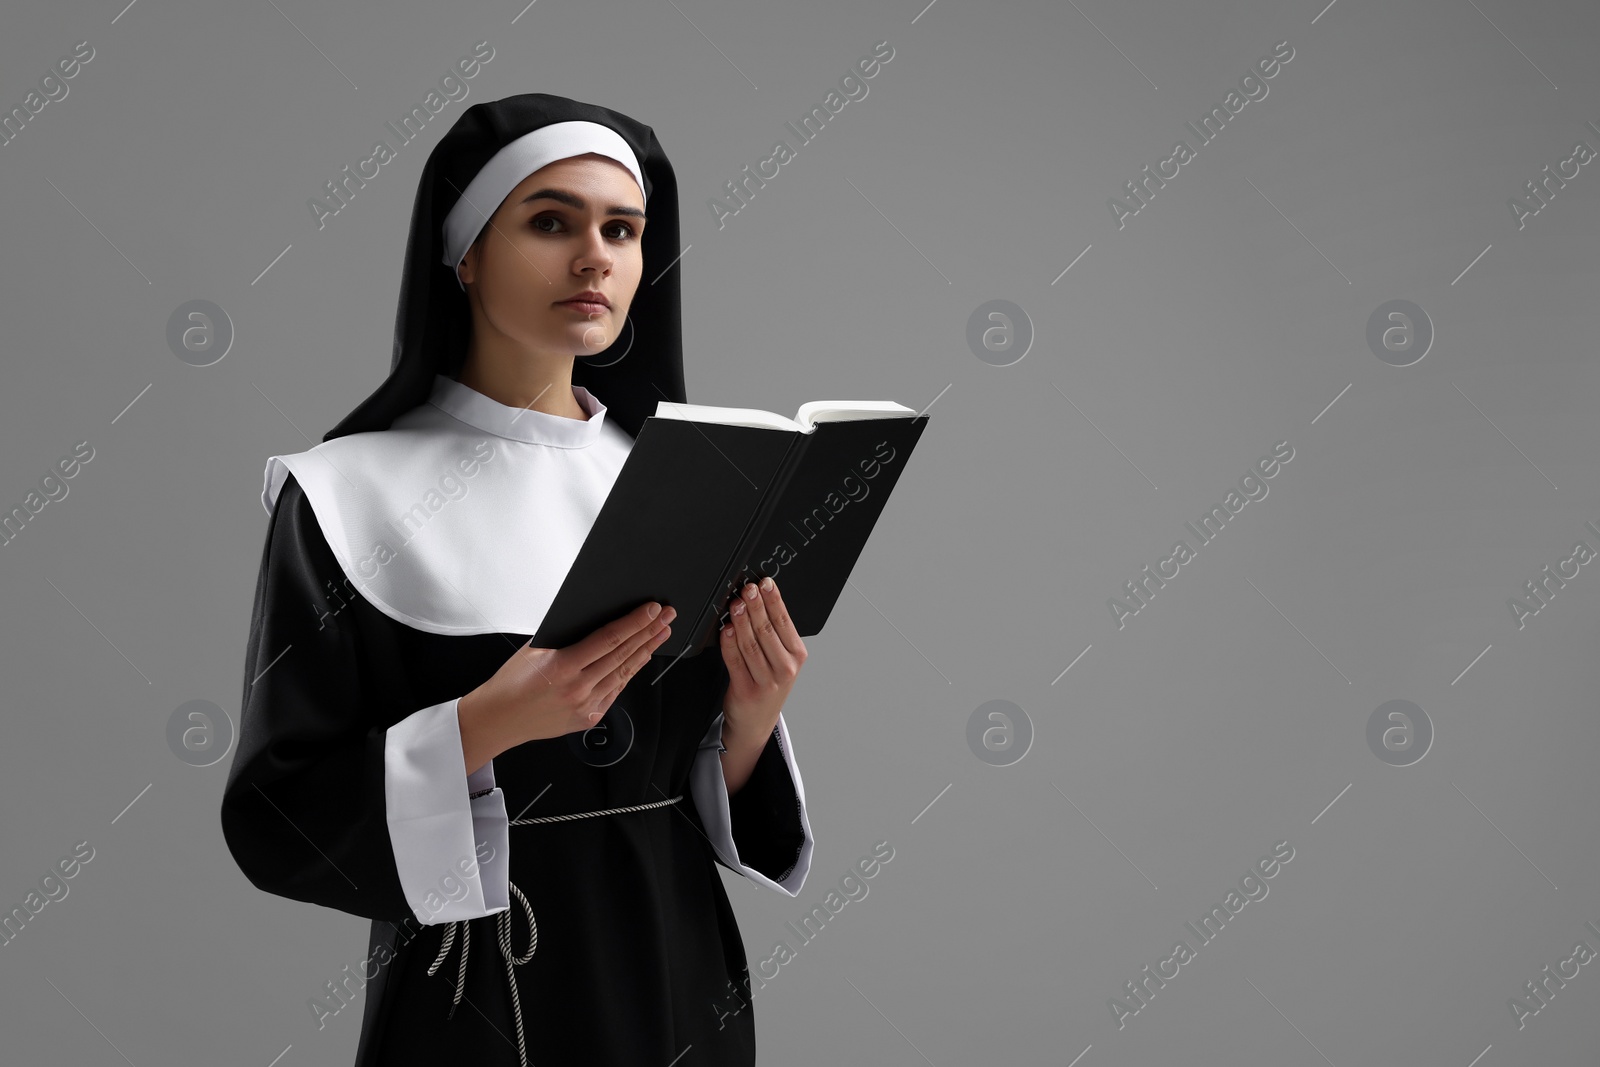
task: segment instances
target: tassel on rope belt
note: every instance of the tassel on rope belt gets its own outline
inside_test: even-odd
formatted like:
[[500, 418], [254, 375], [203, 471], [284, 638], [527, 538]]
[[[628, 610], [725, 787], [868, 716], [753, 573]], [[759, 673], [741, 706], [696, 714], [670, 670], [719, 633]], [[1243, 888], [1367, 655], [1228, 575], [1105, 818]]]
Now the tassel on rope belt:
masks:
[[[517, 886], [508, 880], [508, 887], [526, 914], [530, 929], [530, 940], [527, 952], [519, 956], [512, 952], [510, 908], [495, 915], [500, 950], [505, 962], [517, 1033], [519, 1060], [522, 1067], [527, 1067], [522, 1014], [513, 967], [528, 962], [535, 953], [537, 945], [537, 926], [530, 904]], [[456, 920], [446, 925], [439, 954], [426, 972], [430, 977], [438, 970], [452, 948], [458, 928], [461, 934], [462, 950], [456, 986], [449, 1017], [451, 1018], [463, 995], [470, 941], [469, 920]], [[652, 809], [676, 803], [682, 799], [682, 794], [669, 799], [637, 805], [570, 814], [511, 820], [510, 826], [573, 820], [596, 816]]]

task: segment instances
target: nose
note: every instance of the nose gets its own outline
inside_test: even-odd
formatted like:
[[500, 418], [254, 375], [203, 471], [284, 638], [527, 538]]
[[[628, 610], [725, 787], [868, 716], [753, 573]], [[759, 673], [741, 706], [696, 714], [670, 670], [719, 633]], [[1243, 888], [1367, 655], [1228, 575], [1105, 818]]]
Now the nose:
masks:
[[615, 258], [598, 226], [587, 231], [587, 238], [582, 249], [575, 258], [575, 266], [580, 273], [592, 268], [602, 275], [608, 274], [614, 265]]

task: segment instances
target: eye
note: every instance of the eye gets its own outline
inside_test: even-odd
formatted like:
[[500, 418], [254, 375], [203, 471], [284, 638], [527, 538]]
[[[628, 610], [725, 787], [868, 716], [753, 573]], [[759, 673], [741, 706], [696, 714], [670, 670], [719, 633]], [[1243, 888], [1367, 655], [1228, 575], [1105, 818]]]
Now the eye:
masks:
[[[560, 229], [547, 229], [539, 225], [544, 222], [552, 222], [564, 228], [565, 223], [559, 216], [551, 214], [539, 215], [530, 221], [530, 225], [538, 232], [549, 234], [560, 233]], [[605, 225], [607, 229], [620, 228], [622, 232], [614, 235], [616, 240], [624, 241], [632, 239], [636, 236], [636, 231], [630, 224], [615, 220]]]

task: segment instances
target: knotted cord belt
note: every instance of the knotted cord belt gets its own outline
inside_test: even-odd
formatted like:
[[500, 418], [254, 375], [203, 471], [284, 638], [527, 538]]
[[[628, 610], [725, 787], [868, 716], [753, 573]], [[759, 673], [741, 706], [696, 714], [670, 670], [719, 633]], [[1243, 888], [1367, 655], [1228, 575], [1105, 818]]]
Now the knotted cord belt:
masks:
[[[510, 908], [495, 915], [500, 950], [505, 962], [516, 1027], [519, 1062], [524, 1067], [528, 1064], [525, 1048], [523, 1021], [513, 967], [528, 962], [535, 953], [537, 945], [537, 926], [530, 904], [517, 886], [508, 880], [508, 888], [520, 903], [530, 925], [530, 943], [526, 953], [519, 956], [512, 952]], [[438, 955], [427, 971], [428, 976], [434, 975], [452, 948], [458, 928], [462, 936], [462, 950], [454, 996], [448, 1018], [452, 1018], [463, 994], [470, 943], [470, 920], [456, 920], [446, 925]], [[578, 813], [523, 819], [509, 820], [511, 826], [572, 820], [596, 816], [652, 809], [676, 803], [682, 799], [682, 794], [665, 800], [636, 805]]]

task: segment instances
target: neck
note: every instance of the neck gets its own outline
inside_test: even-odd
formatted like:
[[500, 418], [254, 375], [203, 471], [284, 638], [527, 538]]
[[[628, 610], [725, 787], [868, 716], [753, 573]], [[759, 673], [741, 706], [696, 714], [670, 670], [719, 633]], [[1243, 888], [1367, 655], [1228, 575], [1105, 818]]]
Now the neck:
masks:
[[502, 404], [584, 421], [590, 417], [572, 393], [573, 356], [541, 357], [526, 352], [482, 348], [474, 342], [457, 377], [458, 381]]

